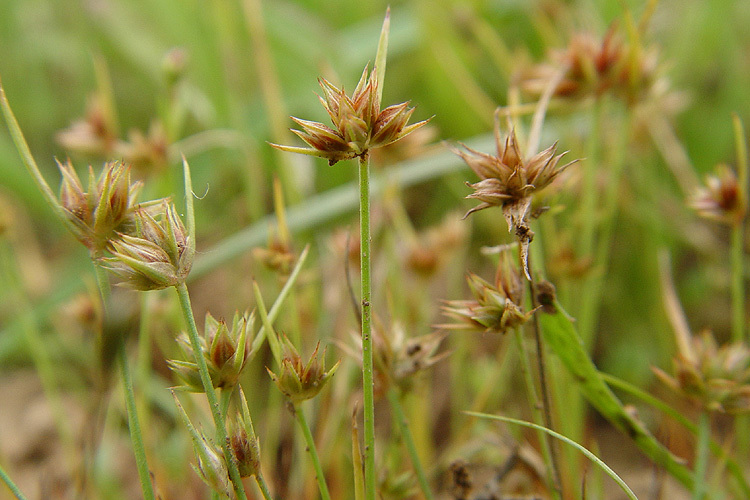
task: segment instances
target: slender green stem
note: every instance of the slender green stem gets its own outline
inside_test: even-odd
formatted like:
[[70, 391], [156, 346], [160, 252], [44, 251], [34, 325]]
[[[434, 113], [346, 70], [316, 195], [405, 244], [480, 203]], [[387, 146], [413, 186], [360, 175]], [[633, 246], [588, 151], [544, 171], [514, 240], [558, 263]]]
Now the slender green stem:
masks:
[[118, 363], [120, 367], [125, 397], [128, 420], [128, 426], [136, 462], [141, 487], [145, 500], [154, 500], [155, 498], [151, 481], [141, 429], [138, 417], [132, 379], [129, 369], [124, 339], [120, 336], [117, 348]]
[[273, 498], [262, 474], [258, 470], [258, 473], [254, 477], [257, 484], [265, 500], [273, 500]]
[[[732, 311], [733, 316], [732, 323], [732, 341], [737, 342], [745, 341], [746, 328], [743, 256], [744, 250], [744, 225], [746, 216], [732, 227], [731, 247]], [[747, 151], [744, 128], [739, 117], [736, 113], [733, 117], [733, 125], [735, 140], [735, 148], [737, 160], [737, 170], [739, 189], [739, 200], [747, 211], [748, 199], [748, 179], [749, 175], [748, 168]]]
[[731, 233], [731, 290], [732, 312], [732, 342], [742, 342], [745, 338], [745, 313], [744, 266], [743, 262], [744, 256], [744, 223], [738, 223], [733, 226]]
[[710, 414], [705, 410], [701, 412], [699, 419], [695, 465], [694, 472], [694, 486], [692, 500], [702, 500], [705, 496], [707, 492], [706, 476], [707, 472], [708, 464], [709, 447], [711, 430], [710, 421]]
[[307, 450], [312, 460], [322, 500], [331, 500], [330, 494], [325, 480], [325, 476], [323, 472], [317, 452], [313, 436], [303, 412], [299, 407], [293, 406], [292, 409], [299, 425], [302, 430], [307, 446]]
[[[149, 470], [141, 428], [138, 417], [132, 379], [127, 358], [124, 337], [118, 336], [117, 354], [122, 380], [128, 418], [128, 426], [140, 483], [145, 500], [154, 500], [155, 498]], [[100, 292], [105, 314], [107, 314], [109, 300], [111, 293], [111, 289], [106, 269], [100, 265], [96, 256], [92, 255], [98, 287]]]
[[18, 500], [26, 500], [26, 498], [14, 482], [10, 478], [1, 465], [0, 468], [0, 478], [6, 485]]
[[433, 496], [430, 488], [429, 483], [417, 451], [415, 443], [404, 411], [401, 405], [400, 396], [396, 388], [391, 386], [387, 394], [391, 407], [394, 412], [400, 432], [408, 451], [421, 489], [426, 500], [433, 500]]
[[[522, 374], [525, 381], [529, 403], [531, 409], [534, 422], [540, 425], [544, 423], [544, 419], [530, 364], [522, 332], [520, 328], [514, 328], [514, 335], [520, 361]], [[538, 435], [544, 461], [547, 468], [547, 479], [551, 485], [555, 483], [553, 460], [549, 441], [543, 431], [538, 431]], [[557, 500], [561, 498], [560, 492], [556, 489], [552, 489]]]
[[365, 493], [366, 500], [376, 500], [376, 489], [374, 458], [375, 437], [374, 428], [374, 391], [373, 368], [373, 344], [371, 334], [371, 304], [372, 296], [371, 291], [370, 212], [369, 173], [369, 158], [366, 153], [359, 159], [360, 211], [360, 237], [361, 295], [361, 307], [362, 319], [361, 323], [362, 343], [363, 375], [364, 439]]
[[212, 383], [206, 362], [203, 356], [197, 329], [188, 292], [187, 286], [183, 283], [175, 287], [177, 292], [184, 317], [188, 327], [188, 333], [199, 371], [216, 429], [217, 438], [222, 448], [236, 495], [240, 499], [247, 499], [239, 471], [235, 460], [228, 445], [226, 425], [222, 416], [218, 398]]

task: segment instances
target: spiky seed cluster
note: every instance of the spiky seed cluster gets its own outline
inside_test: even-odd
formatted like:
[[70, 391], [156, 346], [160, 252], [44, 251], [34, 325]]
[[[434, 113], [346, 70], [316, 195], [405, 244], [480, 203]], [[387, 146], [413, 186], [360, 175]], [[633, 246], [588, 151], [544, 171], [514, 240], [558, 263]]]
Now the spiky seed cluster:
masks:
[[202, 480], [215, 491], [223, 493], [228, 498], [232, 498], [232, 488], [228, 470], [224, 456], [221, 450], [211, 441], [201, 433], [201, 442], [194, 442], [194, 448], [196, 448], [197, 465], [193, 465], [193, 468]]
[[480, 181], [474, 184], [466, 183], [475, 191], [466, 197], [479, 200], [481, 204], [468, 211], [464, 217], [481, 210], [495, 206], [501, 207], [510, 231], [514, 233], [521, 245], [525, 274], [529, 277], [527, 261], [528, 247], [534, 235], [529, 226], [530, 209], [533, 195], [548, 185], [562, 172], [577, 160], [558, 167], [559, 161], [565, 153], [556, 156], [556, 143], [527, 160], [523, 158], [514, 129], [504, 138], [500, 134], [499, 120], [496, 120], [495, 133], [497, 156], [482, 153], [463, 145], [465, 151], [453, 147], [454, 152], [462, 158], [479, 177]]
[[158, 200], [139, 205], [135, 204], [135, 199], [142, 186], [140, 182], [130, 183], [130, 167], [122, 162], [108, 162], [97, 180], [94, 174], [93, 169], [89, 167], [88, 191], [85, 191], [78, 175], [70, 162], [63, 163], [57, 162], [63, 178], [60, 191], [60, 204], [66, 213], [68, 225], [76, 238], [89, 249], [92, 254], [98, 256], [108, 249], [111, 242], [119, 237], [117, 233], [129, 233], [135, 230], [137, 212], [153, 210], [162, 200]]
[[750, 350], [745, 343], [735, 343], [718, 347], [711, 331], [704, 331], [701, 335], [693, 337], [689, 352], [679, 354], [673, 361], [674, 377], [657, 368], [653, 368], [656, 375], [671, 388], [697, 402], [707, 411], [716, 411], [734, 414], [750, 412]]
[[159, 221], [146, 210], [136, 210], [138, 236], [120, 234], [118, 239], [111, 242], [112, 257], [105, 259], [109, 270], [122, 279], [121, 285], [134, 289], [143, 291], [156, 290], [178, 285], [184, 282], [192, 266], [194, 254], [194, 247], [187, 232], [172, 202], [164, 200], [162, 204], [162, 210], [157, 216]]
[[334, 129], [322, 123], [291, 117], [303, 130], [291, 130], [312, 148], [303, 148], [271, 144], [277, 149], [326, 158], [331, 166], [340, 161], [366, 155], [370, 149], [388, 145], [404, 137], [428, 122], [424, 121], [411, 125], [407, 124], [415, 108], [408, 108], [408, 102], [390, 106], [381, 111], [380, 107], [377, 76], [375, 68], [368, 76], [368, 67], [366, 67], [351, 97], [347, 96], [343, 88], [338, 88], [323, 78], [318, 79], [324, 95], [318, 98], [330, 116]]
[[524, 312], [522, 304], [523, 296], [523, 285], [521, 276], [510, 264], [507, 254], [503, 254], [503, 258], [498, 269], [494, 285], [473, 274], [468, 274], [467, 281], [475, 300], [465, 300], [449, 301], [443, 308], [444, 313], [458, 322], [441, 326], [446, 328], [457, 329], [475, 329], [487, 332], [504, 334], [509, 330], [516, 328], [528, 321], [535, 310]]
[[[223, 320], [216, 320], [211, 314], [207, 312], [203, 334], [199, 339], [201, 344], [201, 353], [207, 364], [212, 384], [216, 388], [232, 388], [238, 383], [239, 377], [251, 353], [251, 345], [253, 333], [254, 318], [252, 314], [235, 314], [230, 326]], [[169, 360], [168, 365], [185, 384], [180, 388], [194, 392], [204, 392], [197, 363], [193, 361]], [[184, 351], [186, 359], [194, 360], [198, 354], [193, 351], [192, 346], [187, 334], [183, 332], [177, 339]]]
[[[285, 336], [284, 341], [284, 354], [280, 374], [276, 374], [269, 370], [269, 374], [281, 391], [294, 404], [313, 398], [319, 393], [338, 368], [339, 362], [329, 369], [325, 369], [324, 362], [318, 358], [319, 342], [309, 360], [305, 365], [299, 353], [290, 341]], [[321, 357], [325, 359], [325, 349]]]
[[400, 324], [394, 324], [390, 331], [390, 335], [380, 329], [376, 329], [374, 353], [377, 366], [386, 383], [395, 383], [401, 390], [408, 390], [413, 383], [416, 374], [425, 370], [447, 357], [451, 353], [447, 351], [435, 354], [447, 334], [439, 331], [418, 337], [408, 338]]
[[598, 96], [608, 92], [613, 92], [624, 96], [631, 101], [651, 88], [654, 82], [657, 65], [657, 59], [655, 50], [647, 50], [642, 46], [623, 42], [617, 31], [616, 26], [612, 26], [601, 40], [588, 33], [582, 33], [573, 37], [566, 49], [551, 55], [553, 62], [538, 64], [522, 75], [521, 87], [527, 92], [533, 95], [541, 95], [561, 66], [565, 69], [562, 79], [555, 89], [554, 94], [560, 97], [581, 98], [592, 95]]
[[237, 421], [231, 426], [230, 437], [230, 446], [234, 457], [237, 462], [238, 467], [241, 477], [249, 477], [257, 474], [260, 469], [260, 451], [258, 439], [254, 436], [248, 436], [245, 426], [241, 421]]
[[706, 176], [706, 185], [698, 190], [690, 201], [690, 205], [703, 217], [734, 226], [742, 223], [746, 214], [746, 205], [742, 199], [740, 184], [734, 171], [728, 165], [720, 164], [715, 169], [715, 174]]

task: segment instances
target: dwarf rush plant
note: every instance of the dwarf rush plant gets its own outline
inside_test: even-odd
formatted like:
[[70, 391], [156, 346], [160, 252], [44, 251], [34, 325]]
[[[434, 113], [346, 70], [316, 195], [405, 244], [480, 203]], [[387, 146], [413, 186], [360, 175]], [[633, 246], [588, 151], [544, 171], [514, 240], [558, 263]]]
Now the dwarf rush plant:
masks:
[[750, 500], [750, 367], [748, 269], [748, 90], [749, 11], [744, 2], [441, 1], [375, 2], [120, 0], [75, 3], [5, 0], [0, 3], [0, 107], [6, 131], [0, 137], [0, 500], [193, 500], [611, 500]]

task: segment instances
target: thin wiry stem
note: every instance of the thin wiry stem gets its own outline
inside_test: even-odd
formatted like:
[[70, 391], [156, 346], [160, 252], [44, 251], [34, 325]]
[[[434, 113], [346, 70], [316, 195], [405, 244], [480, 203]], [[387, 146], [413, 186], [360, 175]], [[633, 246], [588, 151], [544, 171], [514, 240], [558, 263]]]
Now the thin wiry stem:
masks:
[[[536, 313], [532, 318], [532, 328], [537, 350], [537, 366], [541, 391], [541, 400], [544, 419], [544, 426], [548, 429], [553, 430], [551, 411], [551, 402], [546, 374], [546, 367], [544, 347], [541, 337], [541, 327]], [[562, 496], [560, 476], [559, 473], [559, 461], [555, 444], [551, 437], [548, 434], [547, 438], [551, 461], [550, 465], [552, 469], [553, 486], [558, 496]], [[535, 294], [535, 287], [533, 270], [528, 281], [532, 310], [538, 306], [538, 302]], [[529, 268], [532, 269], [531, 264], [531, 258], [529, 255]]]
[[26, 500], [26, 498], [16, 484], [11, 480], [9, 476], [2, 467], [0, 464], [0, 478], [6, 485], [10, 490], [13, 494], [17, 500]]
[[433, 500], [433, 496], [430, 488], [429, 483], [417, 451], [411, 431], [405, 414], [401, 405], [400, 396], [397, 390], [392, 386], [388, 391], [388, 398], [395, 415], [400, 432], [408, 451], [422, 492], [426, 500]]
[[124, 339], [120, 337], [117, 349], [118, 363], [120, 367], [121, 374], [125, 396], [128, 419], [128, 426], [136, 462], [141, 487], [145, 500], [154, 500], [155, 498], [146, 456], [144, 443], [141, 429], [138, 417], [132, 379], [127, 358]]
[[[544, 416], [539, 401], [539, 397], [535, 385], [524, 341], [523, 334], [520, 328], [514, 328], [514, 335], [518, 350], [522, 374], [526, 384], [527, 393], [532, 413], [535, 423], [540, 424], [544, 423]], [[550, 440], [546, 438], [543, 432], [539, 430], [539, 440], [541, 444], [543, 458], [548, 467], [548, 479], [553, 485], [556, 480], [554, 473], [552, 454]], [[553, 491], [557, 499], [561, 499], [559, 491], [555, 489]]]
[[696, 450], [696, 455], [694, 473], [694, 486], [692, 500], [702, 500], [705, 496], [707, 492], [706, 476], [708, 467], [708, 461], [710, 437], [711, 428], [710, 421], [710, 416], [707, 410], [703, 410], [700, 415], [698, 425], [698, 432]]
[[373, 344], [371, 332], [371, 288], [370, 219], [369, 166], [369, 155], [365, 154], [359, 159], [360, 211], [360, 257], [361, 279], [361, 317], [363, 380], [364, 438], [365, 494], [367, 500], [376, 500], [375, 480], [374, 453], [375, 442], [374, 423], [374, 389], [373, 366]]
[[330, 494], [325, 480], [325, 476], [319, 459], [312, 434], [304, 414], [300, 408], [293, 406], [292, 409], [299, 425], [302, 430], [307, 446], [306, 450], [308, 451], [314, 467], [319, 488], [322, 500], [331, 500]]
[[239, 499], [247, 500], [247, 498], [238, 468], [228, 444], [226, 425], [223, 418], [216, 393], [213, 386], [205, 359], [203, 355], [187, 287], [184, 283], [175, 287], [178, 295], [182, 311], [187, 325], [187, 329], [196, 362], [212, 415], [216, 429], [217, 439], [221, 445], [235, 493]]
[[[128, 426], [142, 492], [145, 500], [154, 500], [155, 496], [149, 470], [141, 428], [138, 417], [132, 378], [127, 357], [124, 338], [119, 336], [116, 348], [118, 362], [122, 379], [128, 419]], [[111, 289], [106, 269], [100, 264], [96, 256], [92, 256], [94, 263], [96, 279], [101, 297], [105, 315], [107, 314]]]

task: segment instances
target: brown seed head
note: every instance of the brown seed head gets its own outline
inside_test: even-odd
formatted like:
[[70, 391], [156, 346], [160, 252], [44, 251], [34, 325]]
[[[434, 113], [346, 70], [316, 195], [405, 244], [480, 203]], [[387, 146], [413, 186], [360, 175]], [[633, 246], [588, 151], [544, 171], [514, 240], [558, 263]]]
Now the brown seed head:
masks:
[[559, 161], [565, 153], [556, 156], [556, 143], [527, 160], [523, 160], [514, 129], [504, 139], [500, 133], [499, 119], [496, 119], [495, 133], [497, 156], [481, 153], [464, 145], [465, 151], [453, 147], [454, 152], [461, 157], [480, 178], [479, 182], [467, 185], [475, 190], [467, 198], [480, 200], [481, 204], [468, 211], [464, 217], [481, 210], [495, 206], [502, 208], [510, 232], [514, 233], [521, 246], [525, 274], [530, 278], [527, 261], [528, 247], [534, 235], [529, 226], [530, 209], [533, 195], [548, 185], [562, 172], [577, 160], [558, 167]]
[[331, 120], [333, 128], [318, 122], [291, 117], [303, 130], [291, 130], [312, 148], [302, 148], [272, 144], [277, 149], [311, 155], [326, 158], [331, 166], [339, 161], [366, 155], [372, 149], [388, 145], [404, 137], [428, 122], [424, 121], [411, 125], [407, 124], [414, 110], [405, 103], [397, 104], [381, 110], [378, 98], [378, 83], [375, 69], [368, 75], [368, 67], [366, 67], [351, 97], [347, 96], [344, 90], [338, 88], [323, 78], [318, 79], [324, 95], [319, 97]]
[[703, 217], [734, 226], [742, 223], [746, 214], [746, 207], [741, 195], [741, 188], [735, 173], [728, 165], [720, 164], [715, 169], [715, 174], [706, 176], [706, 186], [700, 188], [690, 201], [690, 205]]
[[652, 368], [656, 375], [669, 387], [696, 402], [705, 410], [734, 414], [750, 412], [750, 348], [744, 343], [735, 343], [718, 347], [711, 331], [705, 331], [691, 339], [691, 352], [687, 355], [681, 353], [673, 360], [674, 376], [670, 376], [661, 370]]
[[59, 198], [75, 237], [88, 248], [93, 255], [101, 255], [110, 245], [112, 241], [119, 238], [119, 233], [127, 234], [133, 232], [136, 226], [136, 214], [140, 211], [152, 211], [163, 199], [139, 205], [135, 205], [135, 199], [142, 186], [140, 182], [130, 183], [130, 166], [121, 162], [108, 162], [97, 180], [90, 166], [89, 168], [88, 190], [84, 191], [81, 181], [69, 160], [65, 164], [57, 162], [63, 178]]
[[[286, 337], [284, 347], [285, 353], [282, 360], [281, 373], [277, 375], [269, 370], [269, 375], [279, 388], [289, 399], [294, 404], [315, 397], [333, 375], [339, 366], [339, 362], [329, 369], [325, 370], [324, 361], [318, 360], [319, 342], [306, 365], [297, 350]], [[323, 351], [322, 358], [326, 357]]]
[[122, 279], [121, 285], [138, 290], [155, 290], [177, 285], [184, 282], [192, 266], [194, 252], [189, 241], [189, 236], [172, 203], [165, 200], [161, 204], [162, 211], [154, 217], [145, 209], [136, 210], [136, 224], [138, 237], [120, 233], [119, 239], [112, 241], [112, 257], [104, 260], [111, 271]]
[[490, 333], [505, 333], [509, 330], [520, 326], [529, 320], [534, 311], [524, 312], [523, 307], [523, 284], [520, 274], [512, 265], [507, 253], [503, 253], [496, 277], [494, 285], [473, 274], [468, 274], [467, 281], [474, 300], [465, 300], [449, 301], [443, 308], [444, 313], [458, 322], [441, 326], [454, 329], [473, 329], [480, 330]]
[[[251, 345], [253, 333], [254, 314], [235, 314], [231, 326], [223, 320], [216, 320], [211, 314], [207, 312], [204, 329], [203, 336], [199, 338], [201, 347], [201, 354], [204, 358], [208, 367], [213, 386], [217, 388], [230, 388], [235, 386], [244, 367], [251, 354]], [[182, 389], [197, 392], [204, 391], [193, 349], [187, 334], [183, 332], [177, 339], [185, 354], [185, 360], [168, 360], [169, 366], [183, 382]]]
[[554, 94], [559, 97], [581, 99], [590, 96], [599, 96], [608, 92], [624, 96], [630, 102], [648, 92], [656, 80], [657, 59], [655, 50], [645, 48], [636, 42], [624, 42], [618, 32], [617, 26], [613, 25], [601, 40], [588, 33], [581, 33], [574, 36], [565, 50], [553, 52], [550, 57], [551, 61], [534, 66], [521, 74], [521, 86], [528, 94], [541, 95], [554, 77], [563, 68], [564, 73], [561, 80], [555, 89]]

